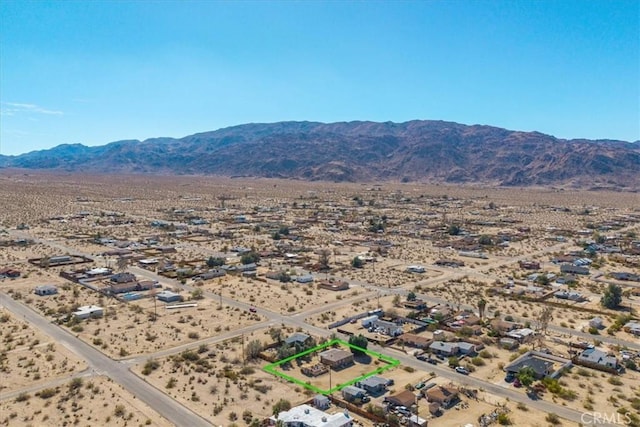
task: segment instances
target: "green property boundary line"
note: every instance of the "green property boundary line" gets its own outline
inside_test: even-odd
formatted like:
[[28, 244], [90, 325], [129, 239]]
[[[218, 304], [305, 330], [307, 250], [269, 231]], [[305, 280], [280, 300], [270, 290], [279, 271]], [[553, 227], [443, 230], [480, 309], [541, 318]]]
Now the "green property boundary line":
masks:
[[[271, 374], [282, 378], [290, 382], [297, 384], [320, 394], [327, 395], [338, 391], [346, 387], [371, 376], [376, 375], [399, 365], [400, 361], [391, 357], [353, 345], [339, 339], [334, 339], [330, 341], [268, 365], [262, 369]], [[334, 345], [341, 345], [357, 350], [370, 356], [375, 357], [387, 364], [372, 371], [364, 374], [343, 384], [339, 384], [335, 387], [328, 390], [323, 390], [315, 386], [281, 372], [278, 368], [282, 365], [300, 357], [302, 357], [313, 352], [319, 351]]]

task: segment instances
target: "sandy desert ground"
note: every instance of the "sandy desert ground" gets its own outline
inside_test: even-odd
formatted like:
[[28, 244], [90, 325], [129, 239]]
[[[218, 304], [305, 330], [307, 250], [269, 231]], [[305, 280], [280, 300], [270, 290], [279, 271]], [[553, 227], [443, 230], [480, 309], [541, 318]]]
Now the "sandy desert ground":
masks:
[[[568, 341], [588, 341], [613, 352], [638, 339], [625, 331], [606, 332], [622, 312], [603, 308], [598, 302], [612, 271], [638, 272], [638, 257], [601, 253], [594, 257], [598, 273], [579, 277], [576, 284], [554, 288], [581, 292], [588, 300], [576, 304], [531, 294], [527, 276], [533, 272], [519, 268], [518, 260], [539, 261], [544, 272], [560, 275], [560, 267], [551, 262], [555, 257], [582, 249], [582, 240], [602, 237], [604, 242], [637, 239], [640, 232], [640, 194], [531, 188], [530, 189], [388, 183], [378, 184], [334, 184], [262, 179], [71, 175], [2, 170], [0, 174], [0, 196], [5, 201], [0, 217], [0, 240], [28, 239], [27, 243], [0, 247], [0, 266], [21, 270], [20, 279], [0, 279], [0, 294], [27, 305], [50, 321], [57, 322], [78, 306], [94, 304], [106, 308], [103, 318], [68, 322], [60, 325], [112, 358], [215, 425], [247, 425], [271, 415], [273, 406], [282, 395], [295, 405], [312, 397], [302, 388], [262, 372], [265, 361], [243, 362], [241, 340], [270, 343], [269, 328], [282, 328], [288, 334], [301, 329], [320, 339], [330, 336], [329, 323], [381, 307], [388, 313], [406, 316], [412, 312], [401, 305], [411, 291], [427, 299], [428, 305], [476, 311], [479, 299], [486, 300], [486, 317], [511, 319], [536, 329], [544, 307], [553, 307], [553, 318], [543, 346], [566, 358]], [[3, 395], [29, 388], [29, 398], [13, 396], [0, 401], [6, 425], [35, 425], [46, 421], [56, 425], [79, 423], [168, 425], [159, 414], [129, 396], [126, 389], [103, 378], [81, 376], [89, 366], [69, 350], [9, 313], [1, 312], [3, 342]], [[278, 253], [278, 257], [261, 259], [257, 278], [233, 274], [205, 281], [168, 279], [142, 269], [132, 260], [124, 267], [144, 280], [159, 280], [162, 288], [175, 291], [197, 306], [173, 310], [149, 297], [123, 303], [60, 277], [61, 267], [40, 268], [27, 260], [76, 253], [94, 260], [72, 268], [118, 267], [118, 257], [101, 255], [114, 247], [98, 243], [94, 238], [108, 238], [135, 248], [153, 240], [176, 251], [156, 256], [164, 263], [185, 267], [189, 261], [220, 257], [233, 266], [241, 262], [236, 247]], [[559, 383], [576, 394], [566, 398], [545, 395], [543, 399], [577, 411], [628, 411], [640, 417], [637, 403], [640, 384], [638, 373], [631, 370], [619, 377], [576, 366]], [[479, 401], [464, 399], [469, 408], [448, 410], [428, 425], [464, 425], [504, 404], [514, 425], [553, 425], [536, 407], [480, 391]], [[503, 366], [531, 346], [523, 345], [517, 352], [505, 350], [487, 341], [487, 355], [480, 363], [463, 362], [473, 370], [471, 377], [515, 390], [504, 382]], [[484, 248], [487, 258], [465, 257], [452, 247], [459, 239], [445, 232], [450, 224], [460, 225], [471, 239], [486, 236], [496, 243], [501, 235], [516, 236], [506, 244]], [[431, 376], [428, 363], [416, 370], [393, 369], [397, 390]], [[285, 283], [265, 278], [266, 271], [286, 271], [293, 276], [314, 273], [314, 284]], [[349, 281], [350, 290], [336, 292], [317, 288], [317, 281], [329, 278]], [[640, 297], [632, 295], [633, 283], [621, 283], [626, 291], [622, 306], [637, 311]], [[590, 319], [597, 315], [603, 318], [605, 328], [584, 338]], [[35, 286], [55, 284], [59, 293], [42, 297], [32, 294]], [[326, 249], [330, 272], [312, 272]], [[102, 408], [91, 403], [107, 390], [115, 396]], [[464, 261], [463, 267], [435, 266], [437, 259]], [[49, 399], [35, 396], [53, 384], [60, 390]], [[406, 273], [407, 265], [423, 265], [425, 274]], [[507, 294], [492, 292], [511, 281], [515, 284]], [[56, 414], [50, 402], [60, 402], [69, 411]], [[407, 355], [411, 350], [395, 344], [389, 351]], [[361, 269], [351, 266], [356, 256], [367, 258]], [[432, 381], [452, 382], [449, 374], [436, 376]], [[382, 233], [370, 230], [378, 224], [385, 224]], [[423, 331], [428, 340], [433, 331]]]

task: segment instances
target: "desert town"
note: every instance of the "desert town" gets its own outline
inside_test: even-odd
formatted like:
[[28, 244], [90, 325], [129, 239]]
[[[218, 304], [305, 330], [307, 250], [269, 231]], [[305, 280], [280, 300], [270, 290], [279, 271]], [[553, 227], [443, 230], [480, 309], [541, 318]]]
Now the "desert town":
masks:
[[0, 356], [0, 425], [309, 426], [481, 426], [640, 425], [640, 194], [560, 188], [490, 188], [409, 183], [341, 184], [274, 179], [75, 175], [3, 170], [0, 176], [0, 320], [3, 344]]

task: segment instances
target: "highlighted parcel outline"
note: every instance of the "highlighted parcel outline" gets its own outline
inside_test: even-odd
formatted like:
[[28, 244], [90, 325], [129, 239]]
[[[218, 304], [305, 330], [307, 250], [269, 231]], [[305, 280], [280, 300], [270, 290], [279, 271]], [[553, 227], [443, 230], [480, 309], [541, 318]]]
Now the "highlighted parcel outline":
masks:
[[[371, 376], [376, 375], [399, 365], [400, 361], [391, 357], [369, 350], [364, 349], [339, 339], [334, 339], [325, 343], [268, 365], [263, 368], [266, 372], [282, 378], [290, 382], [297, 384], [320, 394], [327, 395], [338, 391], [345, 387], [353, 384]], [[386, 363], [370, 372], [364, 374], [327, 390], [323, 390], [300, 379], [288, 375], [280, 370], [280, 366], [311, 353], [336, 345], [344, 346], [361, 352]]]

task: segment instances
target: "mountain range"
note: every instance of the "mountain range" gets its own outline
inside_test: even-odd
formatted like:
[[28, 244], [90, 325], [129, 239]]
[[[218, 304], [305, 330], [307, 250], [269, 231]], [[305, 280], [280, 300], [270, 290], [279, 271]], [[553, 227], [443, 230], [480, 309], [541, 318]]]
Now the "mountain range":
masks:
[[523, 132], [482, 125], [465, 125], [452, 122], [415, 120], [403, 123], [362, 121], [330, 123], [306, 122], [282, 122], [266, 124], [245, 124], [179, 138], [155, 138], [142, 141], [125, 140], [94, 147], [77, 144], [64, 144], [48, 150], [36, 151], [16, 156], [0, 156], [0, 167], [103, 173], [175, 174], [268, 177], [345, 182], [372, 181], [391, 181], [443, 183], [481, 183], [506, 186], [536, 186], [567, 185], [593, 188], [640, 189], [640, 143], [611, 140], [562, 139], [536, 132]]

